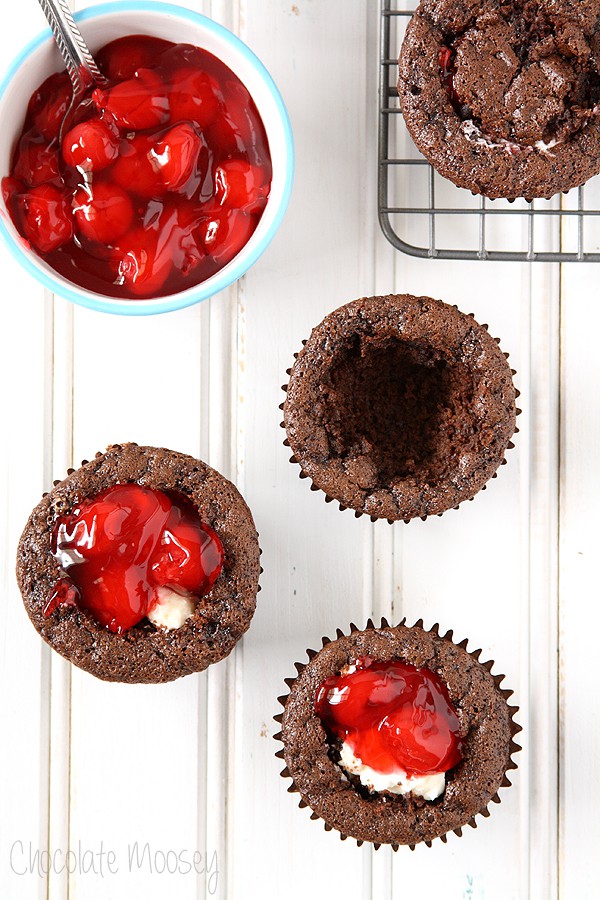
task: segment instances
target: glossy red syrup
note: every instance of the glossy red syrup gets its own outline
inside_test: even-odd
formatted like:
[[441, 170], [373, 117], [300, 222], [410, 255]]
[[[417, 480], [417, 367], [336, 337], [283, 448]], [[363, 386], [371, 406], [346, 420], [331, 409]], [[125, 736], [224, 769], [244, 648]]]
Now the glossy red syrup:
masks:
[[107, 89], [94, 89], [80, 104], [59, 147], [59, 131], [72, 94], [67, 73], [57, 73], [46, 80], [30, 98], [22, 133], [14, 152], [10, 175], [2, 180], [3, 195], [17, 230], [32, 249], [65, 278], [92, 291], [121, 298], [138, 299], [179, 292], [205, 280], [231, 261], [252, 236], [269, 197], [272, 170], [266, 131], [248, 91], [234, 73], [212, 54], [187, 44], [176, 44], [153, 37], [134, 35], [108, 43], [96, 56], [109, 82]]
[[354, 754], [362, 763], [378, 772], [387, 773], [402, 770], [409, 776], [418, 776], [447, 771], [456, 765], [462, 757], [458, 718], [449, 698], [447, 688], [436, 674], [426, 669], [419, 669], [400, 660], [380, 662], [366, 657], [357, 661], [355, 673], [329, 677], [318, 689], [315, 700], [315, 711], [332, 734], [350, 745]]
[[76, 605], [90, 612], [99, 623], [114, 632], [123, 633], [141, 621], [158, 602], [158, 587], [168, 587], [182, 595], [199, 597], [209, 592], [221, 571], [224, 558], [223, 547], [216, 533], [201, 521], [193, 504], [181, 494], [151, 489], [134, 483], [115, 485], [75, 508], [71, 513], [58, 519], [52, 533], [52, 551], [65, 574], [56, 585], [46, 604], [44, 615], [48, 616], [61, 604]]

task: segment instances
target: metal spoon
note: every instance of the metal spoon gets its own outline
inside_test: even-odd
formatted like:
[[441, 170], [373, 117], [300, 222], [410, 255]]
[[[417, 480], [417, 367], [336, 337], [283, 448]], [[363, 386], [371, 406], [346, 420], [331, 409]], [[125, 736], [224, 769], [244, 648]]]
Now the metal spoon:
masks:
[[67, 0], [39, 0], [40, 5], [52, 29], [54, 37], [64, 61], [73, 87], [73, 96], [62, 123], [59, 138], [61, 142], [71, 123], [73, 112], [82, 98], [93, 86], [106, 87], [108, 82], [100, 70], [83, 38], [67, 4]]

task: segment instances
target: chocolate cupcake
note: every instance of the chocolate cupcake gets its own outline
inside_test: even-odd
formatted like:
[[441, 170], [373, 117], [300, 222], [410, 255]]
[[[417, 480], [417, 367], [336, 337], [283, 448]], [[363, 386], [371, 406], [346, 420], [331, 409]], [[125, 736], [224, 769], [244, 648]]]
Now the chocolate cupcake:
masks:
[[515, 391], [510, 367], [497, 343], [473, 318], [438, 300], [407, 295], [362, 298], [331, 312], [312, 332], [291, 369], [283, 411], [287, 440], [303, 477], [311, 477], [313, 489], [323, 490], [327, 500], [338, 499], [341, 508], [392, 521], [439, 515], [478, 493], [501, 465], [515, 429]]
[[418, 149], [444, 177], [474, 193], [493, 198], [545, 198], [580, 185], [600, 171], [600, 16], [596, 0], [422, 0], [408, 27], [400, 54], [398, 90], [405, 122]]
[[493, 662], [479, 663], [480, 651], [467, 652], [467, 641], [452, 643], [452, 631], [441, 637], [437, 625], [427, 632], [421, 620], [412, 627], [390, 627], [384, 619], [376, 629], [370, 619], [364, 631], [352, 624], [349, 636], [338, 629], [335, 641], [324, 637], [322, 651], [307, 651], [309, 664], [296, 663], [298, 677], [285, 680], [290, 693], [279, 698], [285, 710], [275, 717], [282, 729], [275, 737], [284, 744], [276, 755], [287, 764], [281, 775], [293, 779], [289, 790], [301, 793], [300, 806], [310, 806], [313, 819], [322, 818], [326, 830], [337, 829], [342, 839], [349, 837], [376, 845], [389, 844], [394, 848], [445, 838], [449, 831], [459, 834], [466, 824], [476, 827], [475, 815], [489, 816], [488, 803], [499, 802], [498, 788], [510, 785], [506, 771], [517, 767], [511, 756], [520, 749], [513, 737], [522, 728], [512, 720], [517, 709], [506, 702], [513, 692], [500, 688], [504, 676], [491, 674]]
[[17, 577], [25, 607], [37, 631], [52, 648], [79, 667], [104, 680], [137, 683], [166, 682], [202, 669], [228, 655], [249, 625], [255, 609], [260, 569], [258, 537], [250, 511], [235, 486], [200, 460], [170, 450], [127, 444], [112, 446], [58, 482], [32, 512], [20, 540], [17, 557]]

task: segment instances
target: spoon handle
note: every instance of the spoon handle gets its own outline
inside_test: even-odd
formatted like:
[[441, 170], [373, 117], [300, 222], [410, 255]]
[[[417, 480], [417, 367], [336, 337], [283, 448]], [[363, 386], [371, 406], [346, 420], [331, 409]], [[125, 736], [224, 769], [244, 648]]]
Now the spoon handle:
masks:
[[82, 94], [94, 83], [102, 86], [106, 86], [106, 79], [100, 71], [74, 20], [66, 0], [39, 0], [40, 5], [52, 29], [55, 39], [64, 61], [73, 86], [74, 95], [78, 96]]

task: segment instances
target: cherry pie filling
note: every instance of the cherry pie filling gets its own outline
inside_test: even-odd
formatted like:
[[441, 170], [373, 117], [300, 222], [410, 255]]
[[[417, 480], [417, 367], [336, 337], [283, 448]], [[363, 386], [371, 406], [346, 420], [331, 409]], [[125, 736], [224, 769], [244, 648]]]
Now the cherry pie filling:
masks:
[[338, 675], [331, 676], [320, 685], [315, 695], [315, 711], [335, 745], [339, 763], [346, 772], [359, 776], [360, 782], [372, 792], [382, 790], [405, 794], [414, 789], [416, 793], [429, 799], [435, 798], [418, 790], [428, 776], [442, 777], [462, 760], [462, 744], [459, 719], [450, 699], [447, 687], [436, 673], [424, 668], [418, 668], [402, 660], [380, 661], [363, 656]]
[[71, 84], [65, 71], [52, 75], [31, 95], [23, 129], [14, 151], [10, 175], [2, 179], [2, 193], [15, 226], [26, 244], [62, 276], [86, 289], [120, 298], [141, 299], [182, 291], [207, 279], [229, 263], [250, 239], [263, 213], [270, 191], [272, 169], [267, 136], [255, 103], [238, 77], [212, 54], [188, 44], [176, 44], [153, 37], [134, 35], [110, 42], [97, 53], [98, 64], [108, 79], [108, 88], [91, 90], [80, 102], [59, 145], [59, 131], [71, 99]]
[[134, 482], [115, 485], [80, 503], [69, 513], [58, 518], [51, 533], [51, 550], [61, 567], [61, 575], [48, 596], [43, 612], [49, 618], [60, 606], [76, 606], [86, 611], [102, 626], [121, 635], [148, 617], [159, 626], [173, 627], [172, 620], [164, 618], [165, 609], [176, 612], [176, 620], [180, 623], [192, 613], [198, 600], [210, 591], [221, 573], [224, 560], [223, 546], [217, 534], [201, 520], [194, 504], [185, 496], [175, 491], [164, 491], [142, 486]]

